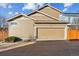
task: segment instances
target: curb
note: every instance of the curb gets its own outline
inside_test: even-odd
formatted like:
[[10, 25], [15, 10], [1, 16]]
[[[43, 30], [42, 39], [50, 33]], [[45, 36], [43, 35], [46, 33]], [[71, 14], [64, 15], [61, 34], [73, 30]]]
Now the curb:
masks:
[[30, 45], [36, 43], [34, 42], [30, 42], [26, 43], [28, 42], [22, 42], [24, 43], [17, 44], [10, 47], [8, 47], [4, 49], [0, 49], [0, 53], [1, 52], [9, 50], [20, 47], [27, 45]]

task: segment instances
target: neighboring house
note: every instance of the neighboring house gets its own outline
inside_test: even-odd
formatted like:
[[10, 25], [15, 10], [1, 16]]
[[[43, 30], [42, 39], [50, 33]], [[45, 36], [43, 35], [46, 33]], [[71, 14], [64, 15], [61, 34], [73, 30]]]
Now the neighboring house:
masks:
[[28, 16], [22, 14], [14, 17], [8, 20], [9, 26], [9, 36], [15, 36], [25, 39], [32, 37], [32, 38], [36, 38], [38, 40], [67, 40], [65, 39], [66, 37], [65, 28], [68, 23], [69, 22], [66, 22], [60, 21], [59, 16], [61, 14], [61, 10], [60, 12], [59, 10], [48, 5], [45, 6], [39, 9], [32, 12], [33, 13], [28, 14]]
[[79, 13], [62, 13], [62, 18], [60, 19], [64, 20], [63, 19], [71, 24], [79, 24]]
[[67, 26], [67, 39], [70, 40], [75, 40], [73, 39], [79, 40], [79, 13], [63, 13], [62, 16], [65, 20], [69, 22], [69, 24]]

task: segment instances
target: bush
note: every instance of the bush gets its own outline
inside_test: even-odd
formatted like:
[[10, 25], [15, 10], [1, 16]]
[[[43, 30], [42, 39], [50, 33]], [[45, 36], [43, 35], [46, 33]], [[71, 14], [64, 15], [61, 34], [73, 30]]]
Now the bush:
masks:
[[11, 37], [8, 37], [4, 40], [7, 42], [15, 42], [23, 40], [19, 38], [14, 36], [9, 36]]

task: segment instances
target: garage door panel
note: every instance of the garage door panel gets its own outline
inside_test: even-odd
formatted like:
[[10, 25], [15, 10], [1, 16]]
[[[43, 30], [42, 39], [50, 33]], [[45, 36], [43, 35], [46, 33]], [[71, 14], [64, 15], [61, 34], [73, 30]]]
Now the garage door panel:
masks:
[[54, 39], [52, 40], [59, 39], [57, 40], [62, 39], [64, 39], [64, 29], [62, 28], [57, 29], [55, 28], [56, 29], [52, 28], [44, 28], [46, 29], [42, 28], [38, 28], [38, 39]]

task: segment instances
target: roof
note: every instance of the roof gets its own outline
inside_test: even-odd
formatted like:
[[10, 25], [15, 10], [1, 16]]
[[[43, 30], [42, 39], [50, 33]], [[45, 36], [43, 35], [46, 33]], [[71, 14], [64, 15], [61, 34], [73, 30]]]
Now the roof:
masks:
[[[68, 24], [68, 22], [55, 21], [56, 22], [48, 21], [43, 22], [41, 21], [37, 21], [39, 22], [35, 21], [33, 21], [37, 24]], [[24, 14], [19, 14], [15, 16], [10, 18], [9, 20], [8, 18], [8, 22], [12, 21], [19, 17], [24, 16], [32, 20], [36, 20], [35, 19]]]
[[38, 13], [39, 13], [48, 17], [52, 19], [56, 19], [54, 20], [59, 21], [58, 18], [51, 16], [43, 12], [36, 10], [31, 13], [27, 15], [29, 16], [33, 14]]
[[6, 20], [9, 22], [14, 20], [19, 17], [24, 16], [32, 20], [33, 20], [35, 19], [24, 14], [19, 14], [15, 16], [8, 19]]
[[58, 9], [56, 8], [51, 6], [48, 4], [47, 4], [42, 7], [38, 9], [34, 10], [30, 13], [27, 15], [31, 15], [37, 11], [38, 11], [45, 8], [45, 7], [49, 7], [56, 10], [61, 13], [63, 13]]
[[52, 5], [47, 4], [42, 7], [37, 10], [40, 10], [46, 7], [50, 7], [50, 8], [54, 9], [59, 12], [62, 13], [59, 9], [56, 8], [51, 6]]

